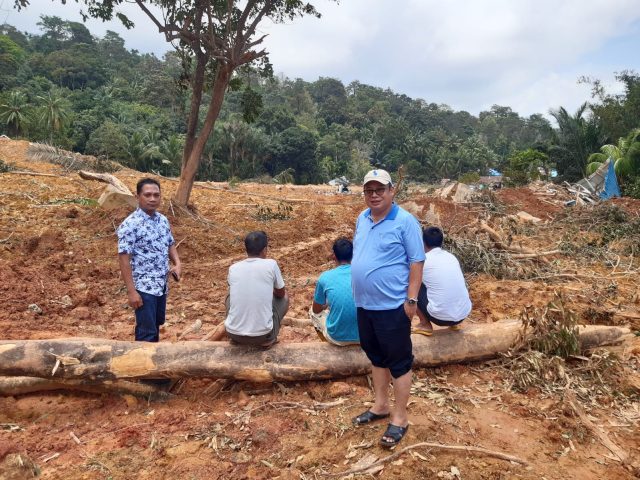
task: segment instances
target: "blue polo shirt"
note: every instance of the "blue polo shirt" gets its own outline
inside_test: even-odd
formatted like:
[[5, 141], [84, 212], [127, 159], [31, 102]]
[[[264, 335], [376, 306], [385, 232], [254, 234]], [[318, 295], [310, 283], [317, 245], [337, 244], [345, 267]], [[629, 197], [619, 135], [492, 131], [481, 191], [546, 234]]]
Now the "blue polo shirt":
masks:
[[425, 255], [420, 224], [414, 216], [394, 203], [387, 216], [378, 223], [374, 223], [369, 208], [360, 214], [356, 223], [352, 264], [352, 286], [356, 306], [369, 310], [389, 310], [397, 308], [404, 303], [407, 296], [410, 265], [425, 261]]

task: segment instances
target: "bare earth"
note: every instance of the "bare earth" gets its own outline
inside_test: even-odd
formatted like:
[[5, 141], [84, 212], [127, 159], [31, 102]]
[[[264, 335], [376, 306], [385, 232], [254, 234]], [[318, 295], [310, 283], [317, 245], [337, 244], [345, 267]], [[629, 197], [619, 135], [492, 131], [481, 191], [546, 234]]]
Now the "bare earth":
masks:
[[[208, 379], [189, 379], [177, 385], [169, 401], [150, 402], [132, 397], [59, 391], [0, 398], [0, 479], [34, 478], [71, 479], [187, 478], [192, 479], [310, 479], [347, 471], [366, 457], [380, 459], [391, 453], [378, 446], [384, 424], [353, 428], [349, 419], [363, 410], [373, 397], [366, 377], [288, 384], [256, 384]], [[564, 388], [542, 384], [517, 392], [503, 360], [415, 371], [409, 432], [398, 449], [422, 442], [473, 446], [512, 455], [529, 463], [525, 466], [483, 455], [419, 447], [386, 462], [374, 476], [385, 479], [431, 478], [498, 479], [640, 479], [640, 338], [636, 336], [611, 349], [621, 361], [615, 378], [569, 388], [591, 421], [628, 455], [630, 461], [624, 466], [570, 407]], [[27, 143], [0, 139], [0, 159], [31, 172], [52, 173], [57, 177], [0, 174], [0, 337], [6, 339], [37, 339], [79, 336], [124, 340], [133, 339], [133, 321], [117, 266], [115, 229], [129, 212], [126, 207], [107, 212], [81, 199], [98, 199], [105, 185], [86, 181], [57, 165], [26, 161]], [[168, 204], [177, 184], [163, 179], [164, 211], [171, 223], [183, 263], [184, 281], [172, 284], [162, 341], [175, 341], [181, 332], [199, 318], [204, 328], [186, 339], [199, 340], [223, 320], [227, 267], [243, 256], [242, 236], [249, 230], [266, 230], [270, 238], [270, 255], [280, 263], [291, 298], [290, 318], [305, 319], [317, 276], [332, 265], [329, 257], [332, 240], [341, 235], [352, 235], [355, 218], [364, 206], [360, 195], [335, 195], [330, 187], [240, 184], [232, 192], [227, 184], [210, 184], [219, 190], [195, 187], [191, 198], [199, 217], [180, 214]], [[490, 327], [493, 321], [518, 317], [525, 307], [544, 307], [558, 292], [584, 322], [627, 325], [637, 332], [640, 328], [640, 307], [636, 249], [612, 251], [612, 261], [595, 260], [587, 265], [568, 255], [554, 255], [535, 280], [499, 280], [488, 274], [468, 274], [474, 310], [468, 322]], [[555, 249], [562, 240], [588, 241], [589, 232], [575, 233], [561, 204], [524, 188], [504, 190], [496, 195], [502, 209], [492, 219], [524, 210], [547, 223], [501, 231], [515, 242], [540, 252]], [[478, 218], [489, 217], [483, 204], [456, 204], [413, 189], [403, 201], [415, 202], [420, 218], [433, 205], [446, 231], [467, 236]], [[275, 213], [282, 198], [294, 200], [289, 219], [257, 220], [259, 206], [269, 206]], [[317, 342], [312, 327], [286, 327], [281, 332], [280, 342]], [[133, 190], [140, 173], [124, 169], [114, 174]], [[624, 200], [615, 202], [637, 219], [640, 201]], [[539, 267], [534, 260], [521, 262], [530, 271]], [[38, 304], [41, 314], [29, 310], [29, 304]], [[572, 369], [591, 359], [575, 359]]]

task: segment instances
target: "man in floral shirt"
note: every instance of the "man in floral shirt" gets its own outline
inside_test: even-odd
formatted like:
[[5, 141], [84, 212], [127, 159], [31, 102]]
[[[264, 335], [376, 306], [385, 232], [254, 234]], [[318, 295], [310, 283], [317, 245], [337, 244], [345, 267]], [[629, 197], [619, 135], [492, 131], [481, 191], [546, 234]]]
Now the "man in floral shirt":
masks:
[[[161, 202], [160, 184], [155, 179], [145, 178], [136, 183], [136, 197], [138, 201], [138, 208], [123, 221], [117, 231], [118, 239], [118, 253], [120, 269], [127, 289], [128, 303], [135, 311], [136, 320], [135, 341], [159, 342], [159, 326], [165, 323], [166, 299], [168, 288], [168, 278], [170, 274], [179, 282], [181, 274], [181, 264], [167, 218], [156, 211]], [[170, 270], [169, 259], [174, 265]]]

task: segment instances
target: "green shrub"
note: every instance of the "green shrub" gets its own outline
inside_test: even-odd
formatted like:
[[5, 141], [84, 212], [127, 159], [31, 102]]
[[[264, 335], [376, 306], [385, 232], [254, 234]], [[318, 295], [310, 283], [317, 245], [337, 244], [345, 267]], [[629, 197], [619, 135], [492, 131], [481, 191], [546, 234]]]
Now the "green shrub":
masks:
[[624, 184], [622, 188], [622, 192], [624, 196], [626, 196], [637, 199], [640, 199], [640, 176], [636, 176], [629, 181]]

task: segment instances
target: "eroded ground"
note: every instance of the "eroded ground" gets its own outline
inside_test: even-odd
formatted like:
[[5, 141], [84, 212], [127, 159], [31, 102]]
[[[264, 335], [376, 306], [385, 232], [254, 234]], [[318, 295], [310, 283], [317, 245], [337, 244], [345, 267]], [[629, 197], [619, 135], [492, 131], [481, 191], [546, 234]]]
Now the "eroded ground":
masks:
[[[0, 398], [0, 478], [73, 478], [307, 479], [347, 471], [366, 456], [384, 457], [389, 453], [377, 445], [384, 426], [352, 427], [350, 420], [373, 396], [366, 377], [334, 381], [267, 385], [193, 378], [178, 385], [169, 401], [151, 402], [128, 396], [54, 392]], [[522, 388], [523, 365], [504, 360], [416, 371], [410, 410], [411, 427], [401, 447], [423, 442], [475, 446], [512, 455], [530, 462], [528, 467], [483, 455], [417, 448], [385, 463], [378, 478], [553, 479], [638, 478], [640, 403], [640, 346], [637, 336], [616, 347], [569, 361], [560, 371], [536, 373], [543, 379]], [[538, 196], [527, 188], [507, 189], [471, 204], [459, 205], [414, 187], [403, 198], [421, 219], [431, 210], [466, 258], [466, 271], [474, 306], [469, 322], [490, 327], [492, 322], [518, 317], [525, 308], [542, 308], [561, 294], [563, 306], [577, 313], [581, 322], [627, 325], [637, 332], [640, 328], [638, 289], [638, 244], [633, 233], [608, 229], [608, 214], [585, 209], [568, 211], [554, 196]], [[115, 229], [128, 213], [126, 208], [105, 212], [86, 200], [98, 198], [105, 185], [86, 181], [57, 165], [26, 161], [27, 143], [0, 139], [0, 158], [19, 169], [57, 176], [0, 175], [0, 338], [31, 339], [79, 336], [126, 340], [133, 338], [133, 320], [117, 267]], [[214, 189], [195, 187], [191, 198], [199, 216], [180, 214], [165, 201], [163, 211], [171, 222], [184, 266], [184, 281], [172, 285], [162, 340], [172, 341], [198, 318], [204, 323], [201, 331], [186, 338], [197, 340], [222, 321], [227, 267], [243, 255], [242, 237], [248, 230], [263, 229], [270, 235], [270, 254], [280, 262], [291, 298], [290, 318], [305, 319], [317, 275], [331, 266], [330, 245], [337, 236], [353, 234], [354, 219], [364, 206], [359, 195], [335, 195], [329, 187], [240, 184], [232, 192], [226, 184], [210, 184]], [[540, 252], [561, 249], [546, 262], [509, 258], [493, 253], [486, 237], [475, 228], [479, 219], [487, 220], [509, 243]], [[602, 438], [579, 419], [567, 398], [573, 398], [593, 423], [630, 456], [629, 464], [623, 466], [603, 444]], [[281, 333], [281, 342], [317, 342], [312, 328], [286, 326]], [[612, 202], [626, 213], [627, 224], [638, 219], [640, 201], [625, 200]], [[523, 210], [543, 220], [541, 224], [520, 224], [506, 217]], [[132, 189], [142, 174], [124, 169], [115, 174]], [[264, 219], [277, 212], [282, 198], [292, 199], [290, 211], [279, 207], [286, 219]], [[170, 199], [177, 183], [162, 179], [164, 198]]]

